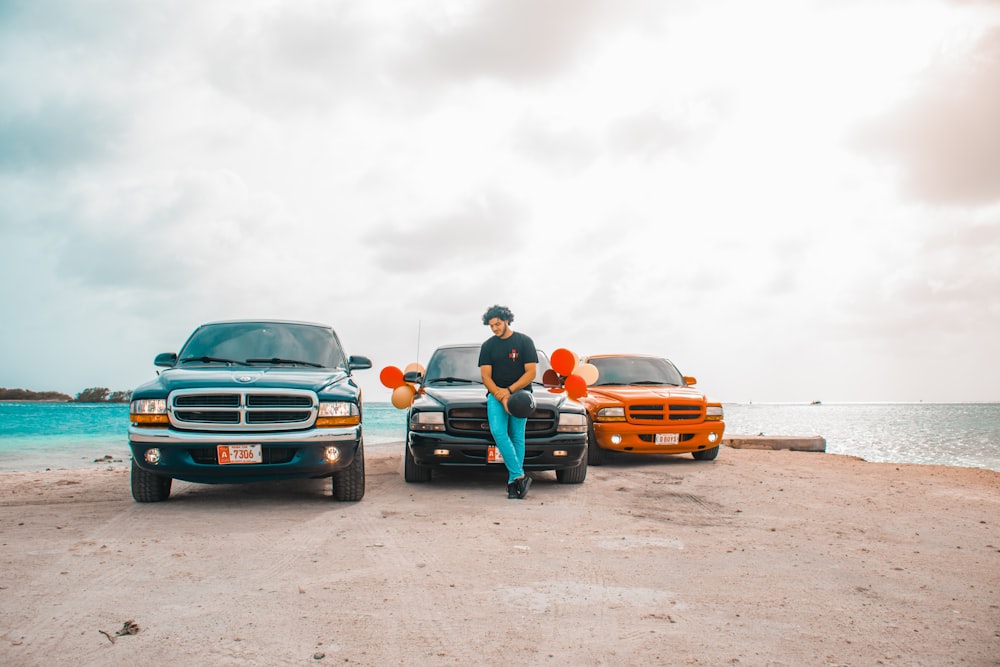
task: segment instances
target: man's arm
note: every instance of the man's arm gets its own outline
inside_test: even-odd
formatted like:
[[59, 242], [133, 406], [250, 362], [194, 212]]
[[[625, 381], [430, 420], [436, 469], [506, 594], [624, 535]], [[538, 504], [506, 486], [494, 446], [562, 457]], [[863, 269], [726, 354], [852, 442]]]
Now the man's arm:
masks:
[[525, 371], [523, 375], [509, 387], [509, 394], [529, 386], [535, 378], [537, 373], [537, 363], [525, 363]]
[[534, 379], [537, 373], [537, 364], [533, 363], [525, 363], [525, 373], [509, 387], [499, 387], [492, 378], [492, 366], [488, 365], [480, 366], [482, 379], [489, 392], [499, 401], [506, 406], [506, 403], [512, 393], [529, 386]]
[[510, 393], [504, 388], [499, 387], [494, 381], [492, 377], [492, 365], [484, 365], [480, 367], [483, 383], [491, 394], [499, 401], [503, 402], [509, 397]]

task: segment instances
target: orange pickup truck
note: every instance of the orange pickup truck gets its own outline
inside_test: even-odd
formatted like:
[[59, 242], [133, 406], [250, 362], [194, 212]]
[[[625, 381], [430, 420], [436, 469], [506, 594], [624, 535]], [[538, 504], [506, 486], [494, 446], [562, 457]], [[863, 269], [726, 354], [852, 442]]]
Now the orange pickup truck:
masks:
[[589, 388], [587, 396], [579, 399], [588, 411], [588, 465], [603, 465], [608, 450], [644, 454], [691, 454], [697, 460], [713, 460], [717, 457], [724, 432], [723, 409], [721, 403], [708, 401], [702, 392], [693, 388], [695, 377], [683, 376], [669, 360], [653, 356], [616, 354], [587, 356], [580, 361], [596, 366], [599, 376]]

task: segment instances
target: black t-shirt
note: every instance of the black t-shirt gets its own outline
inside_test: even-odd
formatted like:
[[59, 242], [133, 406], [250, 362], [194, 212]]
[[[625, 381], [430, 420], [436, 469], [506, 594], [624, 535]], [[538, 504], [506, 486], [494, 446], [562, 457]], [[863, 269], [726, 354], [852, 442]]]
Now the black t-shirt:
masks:
[[[519, 379], [525, 373], [525, 364], [538, 362], [537, 351], [531, 338], [524, 334], [514, 331], [510, 337], [502, 339], [494, 335], [485, 341], [481, 347], [478, 366], [491, 366], [493, 380], [500, 388], [507, 388]], [[524, 389], [531, 390], [530, 385]]]

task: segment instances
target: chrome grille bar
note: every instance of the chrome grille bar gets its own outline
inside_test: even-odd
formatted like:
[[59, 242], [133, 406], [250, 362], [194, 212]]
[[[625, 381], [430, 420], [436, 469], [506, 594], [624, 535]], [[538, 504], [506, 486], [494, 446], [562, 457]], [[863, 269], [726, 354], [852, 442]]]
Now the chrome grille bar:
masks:
[[244, 431], [270, 431], [293, 430], [311, 427], [315, 422], [318, 412], [318, 397], [310, 390], [249, 388], [236, 392], [228, 388], [223, 389], [199, 388], [177, 390], [171, 393], [168, 402], [168, 412], [171, 425], [182, 430], [239, 432]]

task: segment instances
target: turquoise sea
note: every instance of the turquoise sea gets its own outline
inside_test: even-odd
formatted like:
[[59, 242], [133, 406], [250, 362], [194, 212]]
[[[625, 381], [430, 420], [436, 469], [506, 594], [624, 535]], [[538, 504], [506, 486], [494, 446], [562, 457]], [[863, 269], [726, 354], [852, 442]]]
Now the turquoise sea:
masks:
[[[1000, 471], [1000, 403], [946, 404], [901, 403], [843, 404], [725, 404], [727, 435], [821, 435], [826, 439], [828, 452], [860, 457], [868, 461], [932, 464], [984, 468]], [[124, 465], [128, 458], [127, 434], [128, 412], [127, 404], [99, 404], [0, 402], [0, 472], [84, 468], [107, 463], [103, 457], [110, 456], [112, 465]], [[404, 413], [388, 403], [366, 403], [364, 408], [365, 440], [368, 450], [395, 447], [404, 437]]]

